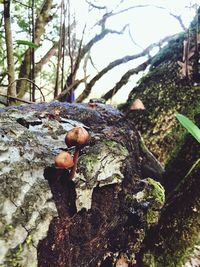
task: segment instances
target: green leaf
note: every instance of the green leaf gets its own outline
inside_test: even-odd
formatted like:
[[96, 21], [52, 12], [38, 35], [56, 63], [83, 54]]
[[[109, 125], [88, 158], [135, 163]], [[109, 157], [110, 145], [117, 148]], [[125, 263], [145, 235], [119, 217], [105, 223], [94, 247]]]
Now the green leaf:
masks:
[[190, 119], [185, 116], [181, 114], [177, 113], [176, 116], [176, 117], [180, 123], [181, 123], [183, 127], [184, 126], [191, 135], [200, 143], [200, 130]]
[[37, 48], [41, 45], [38, 45], [30, 41], [22, 40], [16, 40], [16, 43], [20, 45], [26, 45], [30, 47], [31, 48]]

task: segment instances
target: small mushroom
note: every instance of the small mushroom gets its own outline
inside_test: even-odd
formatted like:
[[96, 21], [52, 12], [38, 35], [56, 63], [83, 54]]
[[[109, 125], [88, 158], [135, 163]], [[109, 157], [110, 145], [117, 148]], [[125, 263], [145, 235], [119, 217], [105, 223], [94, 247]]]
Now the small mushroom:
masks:
[[145, 110], [145, 107], [143, 103], [140, 99], [135, 99], [137, 100], [134, 100], [129, 109], [124, 115], [123, 118], [127, 118], [129, 115], [130, 114], [131, 114], [135, 111], [141, 110]]
[[89, 102], [88, 104], [91, 109], [95, 109], [97, 107], [97, 103]]
[[75, 146], [75, 151], [73, 159], [74, 165], [70, 173], [69, 179], [73, 179], [74, 176], [77, 168], [77, 164], [79, 155], [79, 152], [82, 147], [86, 145], [90, 137], [88, 132], [82, 127], [75, 127], [66, 134], [65, 138], [65, 142], [68, 147]]
[[85, 145], [88, 142], [89, 138], [89, 133], [82, 127], [75, 127], [69, 131], [66, 135], [65, 138], [65, 142], [68, 147], [74, 146], [77, 147], [81, 147]]
[[115, 266], [118, 267], [128, 267], [128, 260], [126, 254], [124, 254], [122, 253], [118, 259]]
[[72, 158], [70, 154], [70, 153], [63, 151], [59, 153], [55, 158], [55, 166], [60, 169], [69, 169], [73, 167], [74, 165], [73, 159]]
[[143, 103], [140, 99], [136, 99], [132, 104], [130, 108], [131, 111], [136, 110], [145, 110], [145, 107]]

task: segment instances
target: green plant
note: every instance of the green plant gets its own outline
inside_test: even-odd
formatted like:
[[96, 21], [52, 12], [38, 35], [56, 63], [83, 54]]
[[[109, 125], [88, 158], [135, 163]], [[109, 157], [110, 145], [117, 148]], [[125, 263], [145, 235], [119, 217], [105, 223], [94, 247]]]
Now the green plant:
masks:
[[[176, 117], [180, 123], [181, 123], [183, 127], [185, 127], [188, 132], [200, 143], [200, 130], [197, 125], [193, 123], [190, 119], [185, 116], [181, 114], [177, 113], [176, 116]], [[196, 161], [192, 166], [188, 172], [185, 176], [185, 178], [189, 176], [194, 169], [197, 168], [200, 162], [200, 158], [196, 160]]]
[[185, 116], [181, 114], [177, 113], [176, 116], [176, 117], [180, 123], [181, 123], [183, 127], [184, 126], [191, 135], [200, 143], [200, 130], [197, 125], [194, 124], [190, 119]]

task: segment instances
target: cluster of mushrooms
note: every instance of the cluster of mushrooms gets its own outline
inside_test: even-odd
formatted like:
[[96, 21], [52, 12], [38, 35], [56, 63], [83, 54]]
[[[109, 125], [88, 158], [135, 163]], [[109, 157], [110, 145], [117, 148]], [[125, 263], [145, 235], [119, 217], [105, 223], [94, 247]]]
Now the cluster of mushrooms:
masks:
[[74, 176], [76, 171], [79, 154], [80, 149], [86, 145], [89, 140], [90, 137], [88, 132], [82, 127], [75, 127], [69, 131], [66, 135], [65, 138], [65, 142], [69, 149], [69, 147], [71, 147], [75, 146], [74, 158], [73, 156], [73, 159], [71, 155], [69, 152], [63, 151], [58, 154], [55, 158], [55, 167], [61, 169], [67, 169], [71, 170], [69, 175], [69, 179], [73, 179]]

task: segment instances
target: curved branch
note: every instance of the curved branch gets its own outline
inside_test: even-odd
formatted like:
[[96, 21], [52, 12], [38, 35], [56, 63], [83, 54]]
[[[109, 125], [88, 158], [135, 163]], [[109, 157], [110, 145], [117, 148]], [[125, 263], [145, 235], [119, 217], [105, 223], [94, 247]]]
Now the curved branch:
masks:
[[85, 82], [85, 81], [88, 77], [87, 75], [86, 77], [80, 80], [73, 81], [75, 82], [69, 86], [56, 97], [53, 99], [56, 100], [61, 101], [72, 89], [75, 90], [78, 86], [80, 83]]
[[77, 99], [76, 102], [81, 102], [86, 98], [87, 98], [91, 91], [95, 83], [104, 75], [109, 71], [115, 67], [128, 62], [137, 58], [145, 56], [149, 54], [151, 50], [157, 46], [159, 46], [163, 43], [170, 40], [177, 35], [172, 35], [164, 38], [158, 42], [154, 43], [150, 45], [145, 49], [141, 52], [137, 54], [133, 55], [129, 55], [122, 58], [116, 60], [112, 62], [106, 67], [99, 72], [87, 85], [85, 89], [82, 93]]
[[39, 72], [40, 72], [42, 68], [50, 59], [50, 58], [56, 54], [58, 47], [58, 42], [54, 43], [53, 45], [47, 53], [41, 58], [39, 62], [36, 63], [35, 74], [37, 76]]
[[151, 57], [150, 59], [149, 59], [141, 64], [135, 68], [128, 71], [121, 77], [120, 81], [117, 82], [116, 85], [100, 98], [107, 100], [113, 97], [121, 88], [123, 86], [127, 83], [131, 75], [137, 74], [141, 71], [144, 71], [148, 66], [151, 63], [152, 59]]
[[[30, 83], [34, 85], [40, 92], [42, 96], [44, 102], [45, 102], [45, 98], [43, 93], [39, 86], [34, 82], [31, 80], [27, 78], [19, 78], [15, 80], [8, 85], [8, 89], [10, 86], [16, 82], [20, 81], [21, 80], [25, 80]], [[31, 103], [33, 102], [29, 101], [27, 102], [31, 102]], [[22, 98], [17, 98], [20, 99], [21, 99]], [[17, 99], [16, 97], [15, 99]], [[18, 100], [20, 101], [22, 100]], [[13, 98], [14, 100], [14, 97]]]

